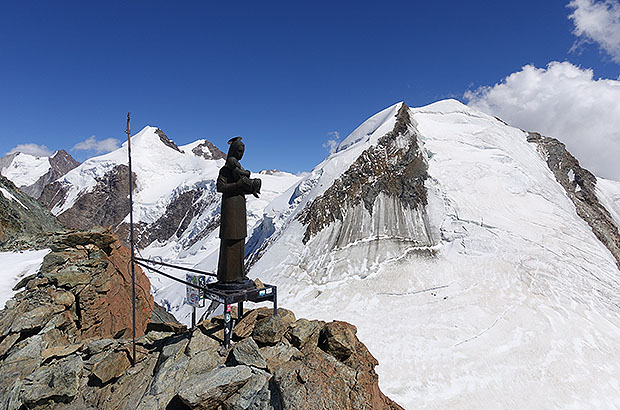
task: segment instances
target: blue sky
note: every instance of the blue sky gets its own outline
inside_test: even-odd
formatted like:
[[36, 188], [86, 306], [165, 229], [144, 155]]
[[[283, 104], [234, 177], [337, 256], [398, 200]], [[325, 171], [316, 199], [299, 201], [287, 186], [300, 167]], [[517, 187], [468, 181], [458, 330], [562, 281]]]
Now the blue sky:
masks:
[[[568, 18], [575, 8], [567, 8], [568, 1], [472, 1], [420, 2], [175, 2], [163, 1], [101, 2], [3, 2], [0, 8], [0, 156], [21, 144], [45, 145], [51, 151], [71, 148], [88, 139], [102, 152], [123, 138], [126, 111], [132, 111], [134, 133], [146, 125], [158, 126], [180, 145], [205, 137], [225, 151], [228, 138], [243, 135], [247, 148], [244, 165], [251, 170], [275, 168], [296, 172], [309, 170], [328, 154], [325, 143], [337, 132], [343, 138], [370, 115], [402, 99], [410, 106], [422, 106], [447, 97], [466, 101], [463, 93], [480, 91], [482, 86], [492, 86], [528, 64], [543, 69], [552, 61], [568, 61], [580, 69], [592, 69], [594, 78], [618, 79], [620, 68], [613, 54], [597, 43], [597, 38], [575, 35], [576, 21]], [[73, 149], [72, 154], [81, 161], [97, 151]], [[596, 4], [595, 0], [577, 0], [585, 6]]]

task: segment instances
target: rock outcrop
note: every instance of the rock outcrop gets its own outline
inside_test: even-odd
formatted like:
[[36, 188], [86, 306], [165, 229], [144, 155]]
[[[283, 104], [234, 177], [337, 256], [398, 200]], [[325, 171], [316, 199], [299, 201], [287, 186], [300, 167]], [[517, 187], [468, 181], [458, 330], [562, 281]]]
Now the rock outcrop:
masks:
[[17, 286], [25, 288], [0, 311], [0, 409], [323, 409], [397, 409], [401, 408], [381, 393], [374, 368], [378, 363], [356, 336], [356, 327], [343, 322], [328, 323], [295, 318], [293, 312], [280, 308], [276, 317], [270, 307], [246, 311], [234, 328], [232, 345], [227, 349], [222, 346], [224, 317], [220, 316], [202, 322], [189, 332], [158, 307], [154, 310], [147, 277], [137, 270], [137, 311], [138, 333], [136, 363], [132, 366], [130, 283], [128, 269], [129, 254], [114, 234], [102, 229], [59, 235], [52, 240], [52, 252], [46, 256], [40, 273], [23, 279]]
[[218, 159], [226, 159], [226, 154], [224, 153], [208, 140], [204, 140], [204, 141], [192, 149], [192, 152], [196, 155], [201, 156], [207, 160]]

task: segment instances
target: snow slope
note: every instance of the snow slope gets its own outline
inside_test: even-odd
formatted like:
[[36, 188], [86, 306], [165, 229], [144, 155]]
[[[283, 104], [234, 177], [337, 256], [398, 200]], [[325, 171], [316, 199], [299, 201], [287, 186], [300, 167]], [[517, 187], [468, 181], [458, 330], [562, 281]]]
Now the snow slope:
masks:
[[0, 279], [0, 309], [4, 308], [7, 301], [16, 293], [12, 288], [24, 277], [38, 272], [42, 264], [44, 258], [50, 251], [48, 248], [43, 250], [16, 252], [0, 252]]
[[26, 208], [24, 204], [6, 189], [1, 187], [0, 188], [0, 192], [4, 198], [5, 198], [10, 201], [14, 201], [20, 205], [21, 207]]
[[[378, 371], [382, 390], [406, 408], [529, 409], [620, 409], [620, 328], [619, 307], [620, 273], [610, 252], [598, 241], [587, 224], [577, 215], [573, 204], [525, 133], [451, 99], [409, 111], [413, 127], [422, 141], [430, 176], [426, 181], [429, 220], [440, 235], [433, 253], [424, 254], [404, 238], [396, 254], [394, 239], [380, 237], [381, 223], [373, 229], [363, 228], [364, 222], [376, 217], [351, 208], [350, 229], [364, 229], [367, 241], [374, 244], [377, 263], [346, 265], [338, 258], [346, 249], [333, 249], [317, 264], [308, 258], [331, 239], [321, 233], [304, 245], [302, 241], [305, 228], [296, 217], [308, 202], [322, 193], [351, 161], [393, 125], [393, 114], [399, 105], [387, 109], [365, 123], [362, 131], [345, 139], [339, 150], [265, 209], [272, 220], [280, 218], [276, 231], [265, 240], [268, 246], [249, 274], [266, 282], [277, 284], [282, 305], [293, 309], [299, 316], [328, 320], [345, 320], [357, 325], [359, 337], [379, 361]], [[362, 258], [360, 253], [348, 253], [350, 258]], [[316, 276], [317, 269], [333, 273]], [[323, 230], [333, 230], [338, 221]]]
[[607, 209], [618, 226], [620, 226], [620, 182], [597, 177], [596, 193], [599, 200], [603, 205]]
[[40, 157], [18, 152], [9, 163], [0, 169], [0, 173], [8, 179], [12, 181], [17, 187], [29, 186], [35, 183], [39, 178], [47, 173], [51, 167], [49, 157]]

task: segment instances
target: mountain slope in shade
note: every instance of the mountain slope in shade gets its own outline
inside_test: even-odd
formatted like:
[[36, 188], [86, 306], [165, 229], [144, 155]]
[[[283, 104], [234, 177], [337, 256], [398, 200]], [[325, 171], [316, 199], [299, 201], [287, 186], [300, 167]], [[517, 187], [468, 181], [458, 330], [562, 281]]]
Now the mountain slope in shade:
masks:
[[20, 188], [20, 190], [34, 198], [39, 198], [45, 186], [68, 172], [79, 165], [80, 163], [64, 150], [60, 150], [49, 157], [39, 157], [28, 154], [17, 152], [0, 158], [0, 172], [7, 178]]
[[31, 197], [19, 191], [11, 181], [0, 175], [0, 251], [13, 251], [25, 248], [40, 248], [48, 234], [63, 229], [62, 224], [46, 209]]
[[[378, 356], [381, 389], [406, 408], [446, 409], [529, 408], [620, 408], [620, 296], [620, 274], [612, 250], [596, 236], [617, 234], [617, 200], [619, 189], [613, 184], [590, 179], [588, 183], [571, 182], [589, 176], [573, 162], [571, 168], [553, 165], [570, 154], [532, 140], [531, 135], [451, 99], [413, 110], [399, 103], [368, 120], [341, 144], [338, 150], [269, 206], [254, 235], [251, 276], [278, 285], [280, 299], [305, 316], [324, 320], [335, 315], [358, 326], [360, 339]], [[586, 218], [606, 213], [610, 216], [602, 228]]]

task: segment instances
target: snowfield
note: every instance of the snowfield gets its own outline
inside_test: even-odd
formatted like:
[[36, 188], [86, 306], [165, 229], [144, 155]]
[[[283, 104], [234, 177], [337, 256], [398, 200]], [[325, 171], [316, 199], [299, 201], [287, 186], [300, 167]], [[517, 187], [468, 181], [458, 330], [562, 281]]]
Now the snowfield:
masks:
[[2, 175], [13, 182], [18, 187], [28, 186], [34, 184], [38, 179], [49, 171], [51, 167], [49, 157], [40, 157], [22, 153], [18, 153], [8, 166], [0, 170]]
[[43, 249], [45, 250], [14, 252], [0, 252], [0, 309], [4, 309], [6, 302], [16, 293], [12, 288], [24, 277], [38, 272], [42, 264], [44, 258], [50, 251], [50, 249]]
[[[312, 240], [302, 245], [304, 228], [294, 217], [302, 207], [289, 211], [266, 252], [248, 275], [278, 285], [282, 305], [292, 309], [298, 316], [327, 320], [344, 320], [357, 325], [359, 337], [379, 361], [380, 386], [387, 395], [408, 409], [553, 409], [620, 409], [620, 273], [611, 254], [596, 238], [587, 224], [577, 216], [575, 207], [555, 179], [535, 145], [527, 142], [525, 133], [453, 100], [449, 100], [410, 110], [426, 152], [430, 176], [426, 184], [429, 194], [429, 212], [441, 236], [435, 256], [425, 256], [403, 241], [399, 245], [368, 233], [368, 242], [373, 242], [382, 263], [357, 264], [364, 254], [351, 245], [349, 265], [343, 263], [343, 249], [333, 249], [318, 266], [306, 257], [325, 245]], [[346, 169], [341, 156], [372, 143], [374, 130], [390, 130], [396, 105], [378, 114], [369, 130], [344, 140], [339, 151], [317, 167], [312, 174], [275, 201], [275, 206], [290, 202], [291, 192], [304, 191], [312, 198], [312, 175], [325, 174], [327, 169]], [[359, 227], [366, 215], [349, 222]], [[318, 269], [332, 273], [317, 277]], [[608, 196], [611, 204], [619, 197], [615, 196]]]

